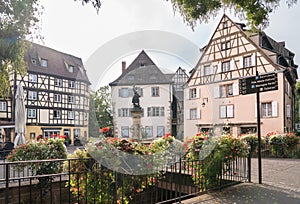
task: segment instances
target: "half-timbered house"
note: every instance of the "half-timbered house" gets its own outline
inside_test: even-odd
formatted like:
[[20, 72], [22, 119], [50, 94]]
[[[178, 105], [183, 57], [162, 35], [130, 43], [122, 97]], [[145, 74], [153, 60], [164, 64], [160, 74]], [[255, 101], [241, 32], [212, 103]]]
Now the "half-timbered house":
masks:
[[[11, 76], [11, 82], [12, 97], [5, 103], [10, 104], [6, 108], [6, 115], [0, 115], [2, 120], [9, 120], [13, 125], [14, 117], [14, 95], [17, 86], [20, 82], [23, 87], [26, 97], [25, 102], [25, 106], [27, 114], [26, 132], [25, 136], [27, 140], [33, 140], [39, 137], [46, 138], [55, 137], [64, 135], [69, 137], [73, 143], [75, 137], [87, 137], [88, 133], [89, 90], [90, 83], [81, 59], [77, 57], [31, 42], [26, 51], [24, 59], [27, 64], [27, 72], [24, 76], [14, 73]], [[14, 129], [12, 125], [8, 128], [5, 128], [6, 134], [12, 138], [14, 134]]]
[[278, 86], [274, 88], [275, 90], [260, 93], [261, 130], [263, 134], [273, 131], [291, 131], [294, 127], [294, 111], [295, 85], [297, 77], [297, 65], [294, 64], [294, 54], [286, 48], [284, 42], [277, 42], [263, 32], [251, 32], [245, 29], [246, 25], [234, 22], [226, 15], [224, 15], [218, 25], [207, 45], [203, 49], [203, 53], [197, 65], [193, 71], [185, 89], [185, 136], [192, 136], [201, 131], [216, 130], [219, 134], [223, 131], [230, 132], [236, 135], [249, 132], [255, 132], [257, 127], [257, 111], [256, 94], [243, 94], [240, 90], [239, 80], [252, 76], [273, 73], [277, 76]]

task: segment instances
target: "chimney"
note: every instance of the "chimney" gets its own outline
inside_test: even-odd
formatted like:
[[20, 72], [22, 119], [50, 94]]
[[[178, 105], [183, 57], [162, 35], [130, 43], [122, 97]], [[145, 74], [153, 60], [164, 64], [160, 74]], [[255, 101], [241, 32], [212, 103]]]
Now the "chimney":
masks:
[[122, 74], [125, 72], [126, 68], [126, 61], [122, 61]]

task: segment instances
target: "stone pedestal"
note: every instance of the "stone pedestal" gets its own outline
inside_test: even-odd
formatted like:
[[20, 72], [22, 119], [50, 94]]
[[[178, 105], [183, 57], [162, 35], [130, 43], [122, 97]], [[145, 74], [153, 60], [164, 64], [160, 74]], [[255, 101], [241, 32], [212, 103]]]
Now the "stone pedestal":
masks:
[[132, 123], [132, 135], [133, 139], [140, 140], [142, 139], [141, 132], [141, 120], [142, 114], [142, 110], [143, 109], [139, 108], [136, 107], [131, 109]]

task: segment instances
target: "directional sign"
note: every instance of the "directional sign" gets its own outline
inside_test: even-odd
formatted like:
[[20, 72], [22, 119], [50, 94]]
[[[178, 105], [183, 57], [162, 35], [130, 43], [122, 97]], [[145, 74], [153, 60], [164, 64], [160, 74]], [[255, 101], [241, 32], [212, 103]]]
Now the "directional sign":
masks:
[[252, 76], [247, 78], [240, 79], [239, 82], [240, 94], [244, 95], [246, 94], [250, 94], [260, 92], [264, 92], [269, 91], [278, 90], [278, 80], [277, 73], [270, 73], [268, 74], [260, 75], [256, 76]]

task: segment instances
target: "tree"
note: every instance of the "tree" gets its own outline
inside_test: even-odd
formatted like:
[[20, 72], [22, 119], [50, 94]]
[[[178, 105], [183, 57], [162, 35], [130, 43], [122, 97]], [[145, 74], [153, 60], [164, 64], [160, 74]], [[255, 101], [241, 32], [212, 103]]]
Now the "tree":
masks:
[[295, 101], [295, 123], [299, 123], [300, 122], [299, 119], [299, 113], [300, 115], [299, 111], [299, 107], [300, 95], [300, 84], [299, 80], [296, 84], [296, 88]]
[[[194, 28], [199, 20], [200, 23], [204, 22], [208, 22], [211, 18], [216, 16], [221, 9], [231, 9], [237, 15], [242, 19], [246, 19], [250, 27], [254, 30], [262, 29], [268, 26], [269, 20], [269, 14], [273, 12], [280, 4], [280, 0], [165, 0], [170, 1], [173, 7], [174, 11], [178, 11], [182, 16], [187, 24], [193, 28]], [[101, 4], [101, 0], [82, 0], [82, 4], [88, 3], [92, 3], [95, 8], [99, 11]], [[286, 0], [286, 5], [291, 6], [297, 2], [297, 0]]]
[[[197, 21], [202, 22], [207, 22], [211, 17], [215, 17], [221, 9], [231, 9], [238, 16], [242, 19], [246, 19], [249, 25], [253, 30], [262, 29], [268, 26], [269, 20], [269, 14], [275, 10], [280, 4], [280, 0], [193, 0], [189, 1], [183, 0], [166, 0], [171, 2], [175, 11], [179, 11], [185, 20], [192, 28], [196, 25]], [[297, 0], [287, 0], [286, 2], [290, 7], [297, 2]]]
[[22, 74], [26, 74], [26, 65], [24, 61], [24, 55], [26, 47], [26, 37], [35, 34], [38, 29], [39, 16], [41, 11], [39, 0], [8, 0], [0, 2], [0, 95], [5, 97], [9, 95], [10, 91], [9, 77], [10, 73], [15, 72]]
[[[99, 135], [99, 128], [108, 127], [109, 127], [113, 126], [112, 107], [112, 102], [111, 97], [110, 90], [109, 86], [103, 86], [97, 91], [90, 96], [90, 118], [89, 122], [91, 125], [90, 136], [91, 134], [95, 135]], [[95, 123], [96, 120], [96, 125]]]

